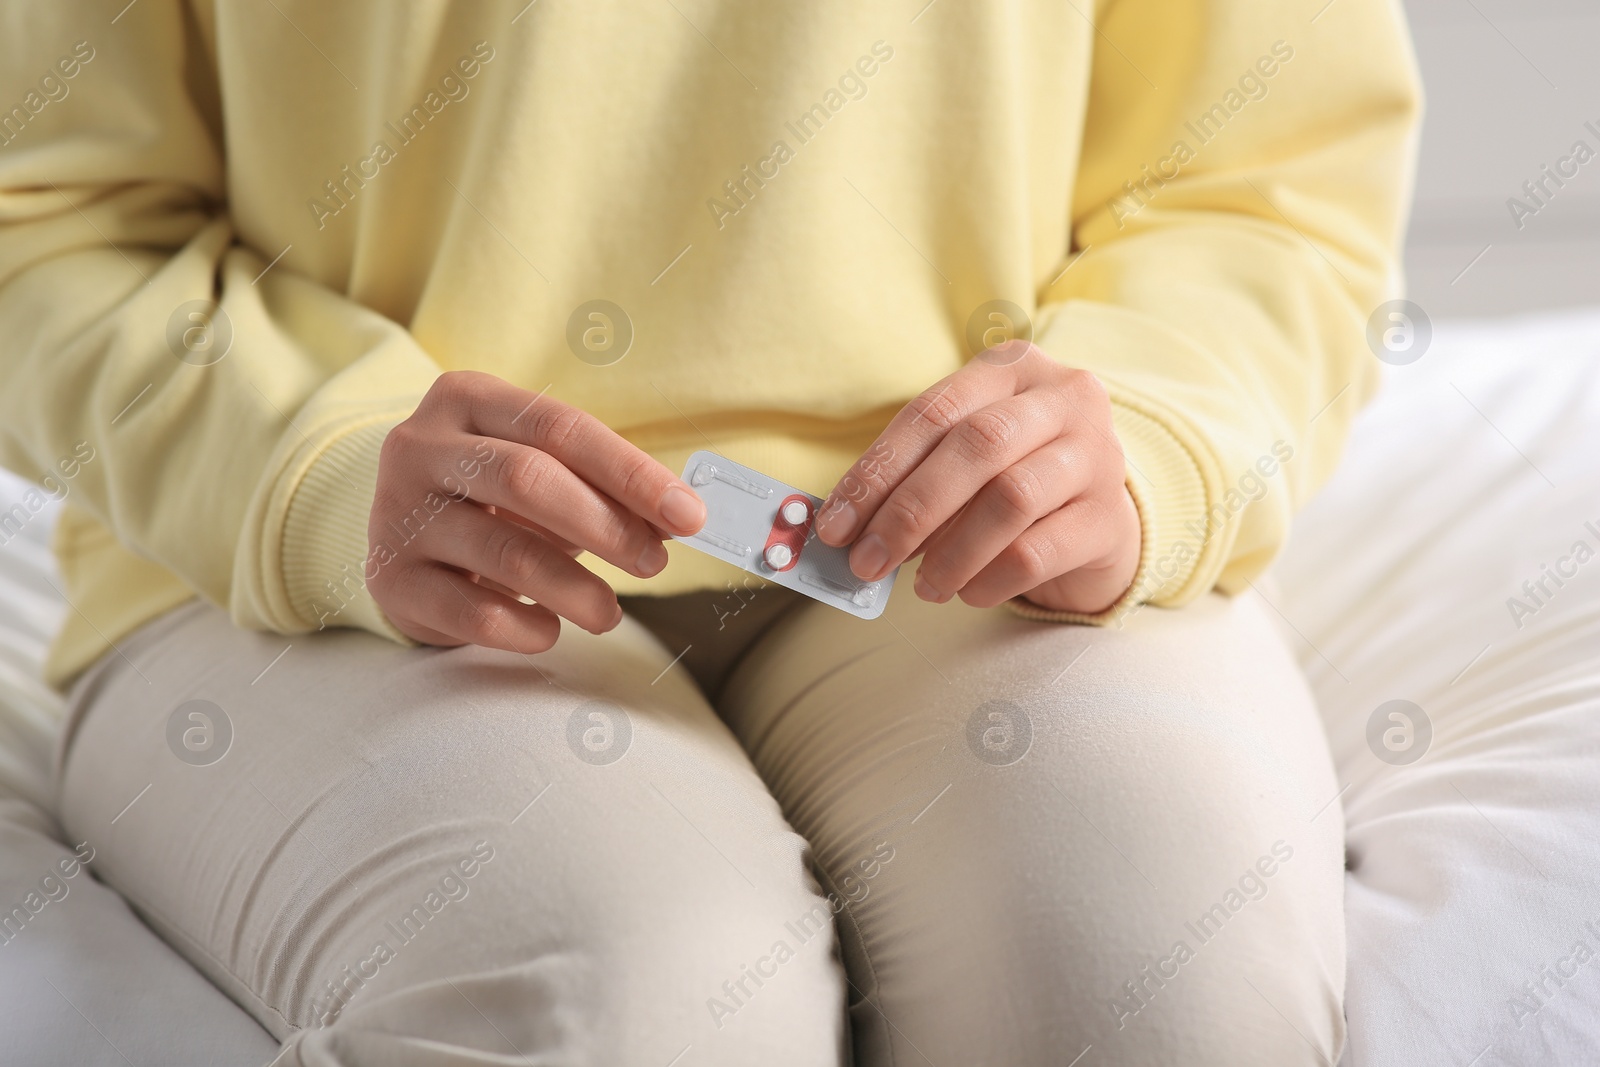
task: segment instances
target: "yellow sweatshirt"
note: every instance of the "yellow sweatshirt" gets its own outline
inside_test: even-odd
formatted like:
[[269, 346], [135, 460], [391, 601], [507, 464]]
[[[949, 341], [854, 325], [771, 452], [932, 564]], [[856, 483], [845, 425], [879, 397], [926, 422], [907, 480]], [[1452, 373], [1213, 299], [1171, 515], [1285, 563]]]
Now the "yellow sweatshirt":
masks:
[[[1176, 607], [1211, 588], [1242, 589], [1283, 543], [1292, 512], [1332, 470], [1353, 413], [1376, 384], [1363, 324], [1393, 289], [1420, 94], [1398, 2], [1345, 0], [1318, 14], [1300, 0], [909, 0], [583, 0], [141, 0], [135, 4], [13, 1], [0, 8], [0, 462], [68, 497], [56, 544], [73, 608], [47, 669], [60, 686], [137, 626], [196, 594], [227, 608], [237, 625], [292, 634], [340, 624], [400, 638], [361, 586], [379, 442], [445, 368], [477, 368], [590, 411], [676, 471], [702, 446], [823, 495], [908, 399], [1011, 330], [1107, 382], [1146, 541], [1135, 589], [1099, 623], [1142, 603]], [[646, 582], [585, 557], [618, 591], [668, 593], [723, 584], [726, 566], [674, 543], [666, 571]], [[36, 510], [32, 499], [0, 514], [0, 534]]]

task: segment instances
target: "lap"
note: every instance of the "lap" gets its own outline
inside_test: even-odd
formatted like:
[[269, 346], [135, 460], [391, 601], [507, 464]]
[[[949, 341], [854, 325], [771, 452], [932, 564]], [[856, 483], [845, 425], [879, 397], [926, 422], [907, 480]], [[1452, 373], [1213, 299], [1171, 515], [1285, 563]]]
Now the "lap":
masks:
[[632, 620], [602, 638], [570, 629], [552, 651], [530, 659], [482, 649], [412, 650], [353, 631], [290, 639], [235, 631], [219, 611], [194, 604], [150, 625], [77, 689], [61, 775], [61, 819], [74, 836], [94, 842], [103, 874], [166, 938], [280, 1038], [293, 1039], [287, 1063], [436, 1062], [446, 1048], [459, 1064], [525, 1054], [585, 1063], [668, 1061], [691, 1045], [697, 1062], [835, 1063], [844, 1000], [830, 935], [786, 961], [785, 976], [726, 1019], [707, 1012], [707, 992], [742, 980], [750, 943], [770, 945], [789, 918], [807, 913], [820, 899], [806, 866], [806, 843], [790, 829], [737, 743], [659, 644]]
[[570, 629], [552, 651], [526, 658], [480, 649], [408, 650], [356, 632], [288, 639], [235, 631], [218, 611], [194, 605], [157, 621], [99, 666], [76, 690], [61, 774], [61, 821], [98, 850], [97, 866], [167, 940], [288, 1044], [286, 1063], [424, 1062], [444, 1047], [462, 1064], [543, 1052], [576, 1062], [668, 1061], [692, 1046], [696, 1062], [838, 1062], [847, 998], [858, 1063], [1068, 1060], [1092, 1044], [1098, 1063], [1292, 1063], [1337, 1054], [1343, 972], [1340, 815], [1325, 745], [1301, 677], [1256, 602], [1213, 598], [1182, 612], [1142, 611], [1122, 631], [1042, 624], [958, 604], [927, 605], [903, 591], [872, 625], [808, 603], [760, 623], [713, 711], [671, 654], [633, 619], [601, 638]]
[[1343, 1035], [1342, 842], [1334, 776], [1316, 712], [1297, 667], [1255, 599], [1211, 597], [1179, 613], [1146, 609], [1120, 630], [1041, 624], [956, 603], [936, 606], [897, 594], [882, 623], [865, 623], [816, 607], [790, 614], [763, 637], [730, 678], [719, 706], [793, 823], [810, 841], [840, 919], [858, 1062], [1066, 1062], [1093, 1044], [1093, 1063], [1311, 1063], [1335, 1056]]

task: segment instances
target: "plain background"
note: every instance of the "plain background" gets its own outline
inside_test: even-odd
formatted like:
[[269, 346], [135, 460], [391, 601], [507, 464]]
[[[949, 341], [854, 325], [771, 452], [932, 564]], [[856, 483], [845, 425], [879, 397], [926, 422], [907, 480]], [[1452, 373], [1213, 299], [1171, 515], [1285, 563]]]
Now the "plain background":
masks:
[[[1493, 315], [1600, 302], [1600, 136], [1584, 127], [1586, 120], [1600, 130], [1600, 4], [1593, 0], [1405, 0], [1427, 95], [1416, 200], [1406, 251], [1408, 294], [1431, 318]], [[1506, 203], [1547, 164], [1553, 166], [1581, 138], [1598, 154], [1519, 230]], [[1338, 21], [1341, 6], [1370, 0], [1332, 0], [1314, 25]]]

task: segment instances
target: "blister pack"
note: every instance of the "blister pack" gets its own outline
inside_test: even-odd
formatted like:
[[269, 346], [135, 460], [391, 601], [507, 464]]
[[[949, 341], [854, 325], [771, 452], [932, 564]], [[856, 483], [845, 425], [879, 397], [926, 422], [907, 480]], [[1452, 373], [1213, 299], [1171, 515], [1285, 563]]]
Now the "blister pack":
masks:
[[849, 570], [848, 548], [825, 545], [815, 534], [815, 519], [824, 501], [710, 451], [700, 450], [691, 455], [681, 477], [701, 496], [707, 507], [707, 521], [698, 533], [674, 539], [759, 576], [867, 620], [884, 612], [898, 567], [876, 582], [863, 582]]

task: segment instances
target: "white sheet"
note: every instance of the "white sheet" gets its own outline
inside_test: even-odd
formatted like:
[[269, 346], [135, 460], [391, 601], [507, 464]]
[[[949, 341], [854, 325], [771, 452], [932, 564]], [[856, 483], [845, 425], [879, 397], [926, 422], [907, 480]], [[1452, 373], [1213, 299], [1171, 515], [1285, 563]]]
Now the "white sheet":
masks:
[[[189, 1067], [253, 1067], [272, 1059], [277, 1044], [244, 1012], [145, 926], [121, 897], [88, 874], [54, 881], [56, 894], [20, 929], [14, 923], [0, 954], [0, 1034], [4, 1035], [3, 1063], [121, 1067], [134, 1062]], [[58, 508], [52, 505], [34, 516], [15, 537], [0, 525], [0, 837], [0, 909], [11, 909], [39, 890], [43, 878], [68, 870], [57, 865], [76, 854], [54, 839], [49, 771], [61, 700], [38, 679], [45, 649], [67, 608], [46, 545]], [[9, 473], [0, 470], [0, 519], [29, 487]]]
[[[1354, 441], [1336, 477], [1299, 518], [1272, 591], [1319, 697], [1345, 792], [1351, 870], [1348, 888], [1350, 1065], [1479, 1066], [1600, 1063], [1600, 975], [1600, 661], [1600, 311], [1490, 322], [1442, 324], [1421, 361], [1391, 370], [1386, 391], [1358, 420]], [[1433, 726], [1428, 752], [1409, 766], [1381, 762], [1367, 742], [1368, 720], [1379, 705], [1398, 698], [1417, 703]], [[1522, 587], [1565, 558], [1575, 577], [1546, 581], [1537, 605]], [[1597, 555], [1580, 566], [1570, 554], [1580, 539]], [[1507, 606], [1513, 595], [1536, 610], [1530, 616]], [[1544, 978], [1545, 967], [1573, 972]]]
[[[49, 768], [60, 710], [60, 698], [39, 679], [46, 650], [67, 609], [47, 544], [60, 505], [54, 501], [25, 521], [21, 528], [0, 526], [0, 798], [22, 798], [50, 811]], [[0, 521], [31, 487], [29, 483], [0, 468]]]

